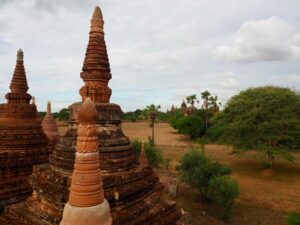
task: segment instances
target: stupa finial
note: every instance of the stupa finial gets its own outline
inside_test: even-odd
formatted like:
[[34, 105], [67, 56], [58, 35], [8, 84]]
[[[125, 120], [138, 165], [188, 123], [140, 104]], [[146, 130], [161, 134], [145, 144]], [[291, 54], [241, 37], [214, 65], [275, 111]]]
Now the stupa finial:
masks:
[[52, 102], [48, 101], [47, 106], [47, 114], [51, 114], [51, 103]]
[[24, 56], [23, 52], [24, 51], [20, 48], [17, 53], [17, 60], [19, 61], [23, 61]]
[[96, 6], [93, 13], [92, 18], [92, 19], [96, 19], [103, 20], [103, 17], [102, 12], [99, 6]]
[[84, 124], [92, 124], [97, 122], [98, 117], [98, 113], [96, 109], [94, 104], [89, 97], [87, 97], [81, 106], [78, 113], [78, 119], [79, 123]]

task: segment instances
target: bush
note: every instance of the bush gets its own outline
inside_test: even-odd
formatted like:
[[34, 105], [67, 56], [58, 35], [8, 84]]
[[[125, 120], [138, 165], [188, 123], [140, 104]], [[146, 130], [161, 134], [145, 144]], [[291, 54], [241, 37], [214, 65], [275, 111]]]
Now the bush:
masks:
[[208, 187], [210, 179], [215, 176], [221, 176], [226, 175], [231, 173], [230, 168], [222, 165], [208, 157], [201, 151], [197, 150], [192, 150], [183, 156], [180, 162], [180, 166], [179, 167], [182, 173], [182, 180], [197, 188], [200, 192], [203, 199], [208, 199]]
[[238, 183], [234, 180], [232, 180], [227, 176], [216, 176], [211, 179], [210, 179], [208, 187], [208, 197], [219, 205], [224, 208], [223, 214], [222, 216], [224, 220], [228, 221], [232, 214], [234, 205], [234, 200], [239, 194], [239, 187]]
[[133, 149], [137, 156], [139, 156], [141, 151], [142, 146], [142, 142], [138, 139], [133, 139], [132, 141], [131, 139], [131, 144]]
[[164, 162], [164, 160], [162, 154], [161, 149], [154, 145], [150, 142], [146, 142], [148, 143], [145, 143], [145, 151], [148, 161], [149, 165], [155, 167], [160, 167]]
[[300, 225], [300, 213], [294, 212], [290, 212], [288, 216], [288, 219], [289, 225]]
[[181, 118], [178, 122], [177, 126], [179, 133], [188, 135], [192, 138], [200, 137], [201, 136], [205, 134], [205, 125], [204, 121], [200, 117], [194, 116], [188, 116]]

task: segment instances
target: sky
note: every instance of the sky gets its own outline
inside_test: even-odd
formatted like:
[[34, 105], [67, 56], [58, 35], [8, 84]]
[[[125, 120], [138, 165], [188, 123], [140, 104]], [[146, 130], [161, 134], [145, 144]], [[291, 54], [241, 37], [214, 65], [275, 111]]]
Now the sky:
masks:
[[79, 90], [83, 84], [80, 75], [88, 39], [90, 20], [95, 6], [100, 5], [104, 18], [105, 38], [112, 71], [112, 78], [109, 85], [112, 90], [111, 102], [119, 104], [125, 112], [141, 108], [153, 103], [161, 105], [163, 110], [170, 109], [172, 104], [179, 106], [186, 95], [199, 94], [206, 90], [217, 96], [223, 104], [240, 91], [250, 87], [269, 85], [278, 85], [291, 88], [298, 91], [300, 87], [300, 0], [294, 0], [143, 0], [18, 0], [0, 0], [0, 103], [6, 102], [4, 96], [9, 90], [9, 85], [15, 65], [17, 49], [22, 48], [24, 52], [24, 60], [30, 94], [36, 98], [36, 103], [40, 111], [45, 111], [47, 102], [51, 101], [53, 111], [57, 111], [81, 99]]

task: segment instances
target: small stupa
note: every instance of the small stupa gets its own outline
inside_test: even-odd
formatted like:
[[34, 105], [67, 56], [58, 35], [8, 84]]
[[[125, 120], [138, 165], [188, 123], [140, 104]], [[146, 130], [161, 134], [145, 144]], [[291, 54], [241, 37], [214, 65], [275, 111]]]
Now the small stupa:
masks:
[[79, 110], [78, 117], [78, 134], [76, 148], [75, 164], [73, 172], [69, 198], [68, 202], [64, 208], [63, 217], [60, 225], [112, 225], [112, 220], [108, 202], [104, 197], [103, 184], [100, 170], [100, 166], [98, 146], [98, 140], [97, 127], [96, 123], [98, 118], [98, 113], [96, 110], [94, 105], [89, 98], [86, 98]]
[[51, 105], [50, 100], [47, 104], [47, 111], [45, 116], [42, 122], [42, 126], [45, 133], [49, 139], [51, 144], [54, 145], [58, 142], [59, 136], [58, 128], [54, 118], [52, 115], [51, 110]]
[[23, 200], [31, 194], [32, 190], [30, 182], [32, 170], [32, 166], [48, 162], [48, 157], [50, 153], [50, 147], [48, 144], [48, 140], [42, 129], [40, 120], [36, 117], [37, 113], [36, 105], [34, 103], [30, 105], [31, 95], [26, 92], [29, 90], [24, 66], [23, 51], [20, 49], [17, 54], [17, 59], [15, 68], [10, 86], [10, 92], [6, 94], [7, 103], [0, 105], [0, 189], [0, 208]]

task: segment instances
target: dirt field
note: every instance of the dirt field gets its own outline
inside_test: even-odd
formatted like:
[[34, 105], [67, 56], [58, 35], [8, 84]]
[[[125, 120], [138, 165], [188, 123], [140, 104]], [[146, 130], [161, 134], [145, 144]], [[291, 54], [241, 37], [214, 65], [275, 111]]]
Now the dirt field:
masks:
[[[287, 212], [295, 210], [300, 212], [300, 152], [295, 154], [297, 161], [293, 164], [279, 161], [273, 174], [265, 174], [259, 162], [252, 157], [239, 157], [233, 154], [231, 149], [227, 146], [210, 144], [205, 146], [205, 152], [220, 162], [229, 166], [233, 169], [232, 177], [238, 181], [240, 186], [240, 195], [236, 202], [236, 207], [234, 215], [230, 224], [233, 225], [287, 225]], [[181, 157], [192, 148], [196, 148], [198, 145], [192, 141], [187, 136], [178, 134], [175, 130], [166, 123], [160, 123], [156, 125], [155, 133], [156, 143], [162, 148], [164, 157], [171, 159], [170, 167], [168, 171], [158, 171], [162, 177], [177, 174], [175, 169]], [[220, 210], [213, 204], [201, 204], [197, 191], [190, 189], [180, 194], [174, 199], [180, 207], [190, 215], [191, 219], [195, 225], [206, 225], [221, 224], [213, 222], [207, 214], [212, 216], [218, 218]], [[146, 141], [151, 134], [151, 130], [146, 123], [123, 123], [122, 128], [126, 136], [130, 136], [130, 139], [138, 138]], [[64, 126], [59, 129], [62, 135], [67, 127]]]
[[[233, 218], [231, 224], [236, 225], [287, 225], [287, 221], [286, 212], [293, 210], [300, 211], [300, 153], [295, 154], [297, 160], [295, 164], [280, 161], [277, 165], [275, 172], [272, 174], [265, 174], [259, 162], [252, 157], [239, 157], [233, 154], [229, 147], [220, 145], [207, 145], [205, 149], [206, 153], [210, 155], [220, 162], [230, 166], [233, 170], [232, 177], [238, 181], [240, 186], [240, 195], [237, 201], [235, 213]], [[165, 123], [156, 124], [156, 143], [162, 147], [164, 156], [171, 159], [172, 168], [174, 169], [182, 155], [197, 145], [186, 136], [177, 134], [175, 130]], [[196, 199], [195, 192], [191, 191], [175, 199], [180, 207], [182, 207], [193, 215], [196, 221], [203, 219], [199, 212], [206, 211], [210, 214], [217, 216], [216, 210], [214, 206], [201, 205]], [[138, 138], [142, 140], [147, 140], [147, 137], [151, 134], [151, 130], [146, 123], [123, 123], [123, 129], [124, 133], [131, 138]]]

